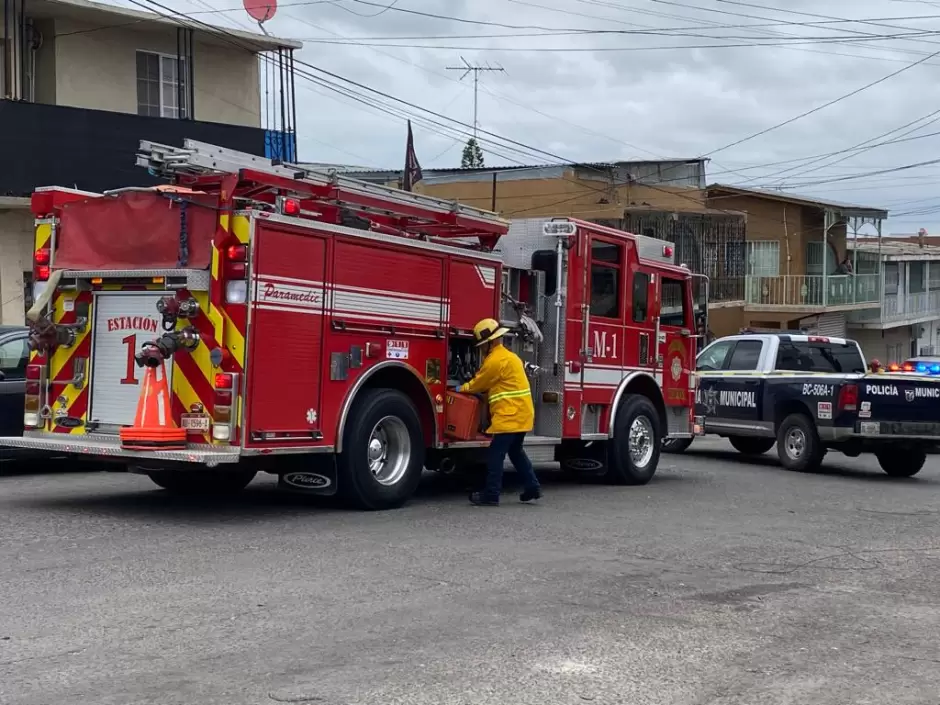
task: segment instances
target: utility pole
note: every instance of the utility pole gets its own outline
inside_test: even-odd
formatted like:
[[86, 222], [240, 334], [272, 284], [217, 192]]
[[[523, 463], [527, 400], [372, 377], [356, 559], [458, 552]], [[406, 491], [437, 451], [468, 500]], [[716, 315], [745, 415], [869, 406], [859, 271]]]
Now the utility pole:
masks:
[[473, 134], [475, 140], [477, 138], [478, 122], [478, 94], [479, 74], [486, 71], [497, 72], [504, 72], [505, 70], [501, 67], [496, 67], [472, 65], [462, 56], [459, 56], [464, 66], [446, 67], [446, 70], [462, 71], [463, 73], [459, 80], [463, 80], [468, 75], [472, 73], [474, 82], [473, 111]]

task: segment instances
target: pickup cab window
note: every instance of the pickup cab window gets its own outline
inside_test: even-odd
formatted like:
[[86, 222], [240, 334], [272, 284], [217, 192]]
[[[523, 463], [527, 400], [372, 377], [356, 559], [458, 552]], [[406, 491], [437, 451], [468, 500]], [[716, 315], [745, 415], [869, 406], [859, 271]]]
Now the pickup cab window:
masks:
[[697, 371], [711, 371], [723, 369], [727, 357], [734, 345], [736, 341], [720, 341], [711, 345], [700, 354], [698, 358], [696, 367]]
[[842, 373], [865, 373], [865, 364], [855, 344], [851, 343], [805, 342], [782, 341], [777, 356], [775, 369], [780, 370], [803, 372]]
[[740, 371], [752, 371], [757, 370], [763, 345], [763, 342], [759, 340], [739, 340], [736, 344], [732, 353], [726, 369]]

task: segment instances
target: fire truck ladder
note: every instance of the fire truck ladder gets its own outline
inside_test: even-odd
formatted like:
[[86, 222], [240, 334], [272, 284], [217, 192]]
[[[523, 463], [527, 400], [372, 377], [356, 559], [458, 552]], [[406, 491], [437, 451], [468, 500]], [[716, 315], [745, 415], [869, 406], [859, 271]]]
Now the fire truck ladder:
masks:
[[147, 168], [151, 174], [184, 183], [192, 183], [194, 188], [216, 177], [238, 174], [240, 187], [246, 184], [266, 186], [284, 195], [294, 192], [300, 199], [318, 201], [324, 205], [360, 211], [365, 217], [380, 216], [406, 232], [444, 238], [477, 237], [490, 248], [508, 231], [509, 222], [492, 212], [441, 199], [365, 182], [344, 176], [334, 171], [316, 171], [297, 164], [275, 162], [269, 159], [185, 138], [183, 148], [141, 140], [136, 165]]

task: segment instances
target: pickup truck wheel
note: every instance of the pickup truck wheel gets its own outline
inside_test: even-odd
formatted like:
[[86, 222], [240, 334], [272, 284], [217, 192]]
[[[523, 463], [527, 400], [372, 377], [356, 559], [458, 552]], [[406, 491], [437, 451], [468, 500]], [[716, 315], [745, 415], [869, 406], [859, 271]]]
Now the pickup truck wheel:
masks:
[[632, 485], [642, 485], [648, 483], [657, 469], [662, 443], [661, 433], [658, 413], [650, 400], [644, 396], [636, 395], [625, 399], [616, 416], [614, 435], [608, 445], [609, 459], [607, 471], [604, 476], [605, 481], [615, 484]]
[[801, 412], [788, 415], [779, 426], [777, 432], [777, 440], [778, 456], [781, 463], [786, 469], [802, 472], [814, 472], [820, 467], [825, 453], [812, 420]]
[[677, 454], [683, 453], [689, 448], [693, 441], [693, 438], [675, 438], [671, 439], [667, 438], [662, 441], [662, 451], [666, 453]]
[[350, 418], [345, 430], [343, 452], [337, 456], [338, 478], [338, 489], [343, 498], [355, 507], [366, 510], [378, 510], [395, 508], [402, 505], [412, 496], [420, 481], [424, 465], [425, 447], [421, 424], [417, 411], [409, 398], [399, 391], [387, 389], [373, 389], [362, 392], [350, 412]]
[[747, 455], [757, 455], [764, 454], [772, 448], [776, 440], [772, 439], [758, 437], [736, 436], [731, 436], [728, 440], [735, 449], [741, 453]]
[[917, 474], [922, 468], [926, 460], [926, 454], [923, 449], [897, 448], [886, 451], [882, 451], [876, 454], [879, 463], [884, 472], [892, 477], [911, 477]]
[[235, 494], [245, 489], [256, 475], [256, 471], [250, 470], [233, 470], [219, 471], [215, 470], [177, 471], [169, 471], [162, 470], [147, 472], [148, 477], [158, 486], [174, 494], [185, 495], [228, 495]]

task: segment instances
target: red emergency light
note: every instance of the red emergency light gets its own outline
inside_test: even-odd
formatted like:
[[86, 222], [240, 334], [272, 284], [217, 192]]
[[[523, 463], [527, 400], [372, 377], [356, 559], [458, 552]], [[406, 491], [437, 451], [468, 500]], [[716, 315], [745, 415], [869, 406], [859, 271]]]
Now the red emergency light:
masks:
[[247, 256], [247, 247], [244, 245], [232, 245], [227, 248], [226, 253], [227, 258], [231, 261], [238, 262], [242, 262], [246, 260]]
[[301, 210], [299, 201], [295, 199], [285, 198], [282, 202], [282, 214], [290, 216], [296, 216], [300, 215]]
[[671, 258], [674, 252], [673, 247], [668, 245], [664, 245], [662, 251], [664, 257]]

